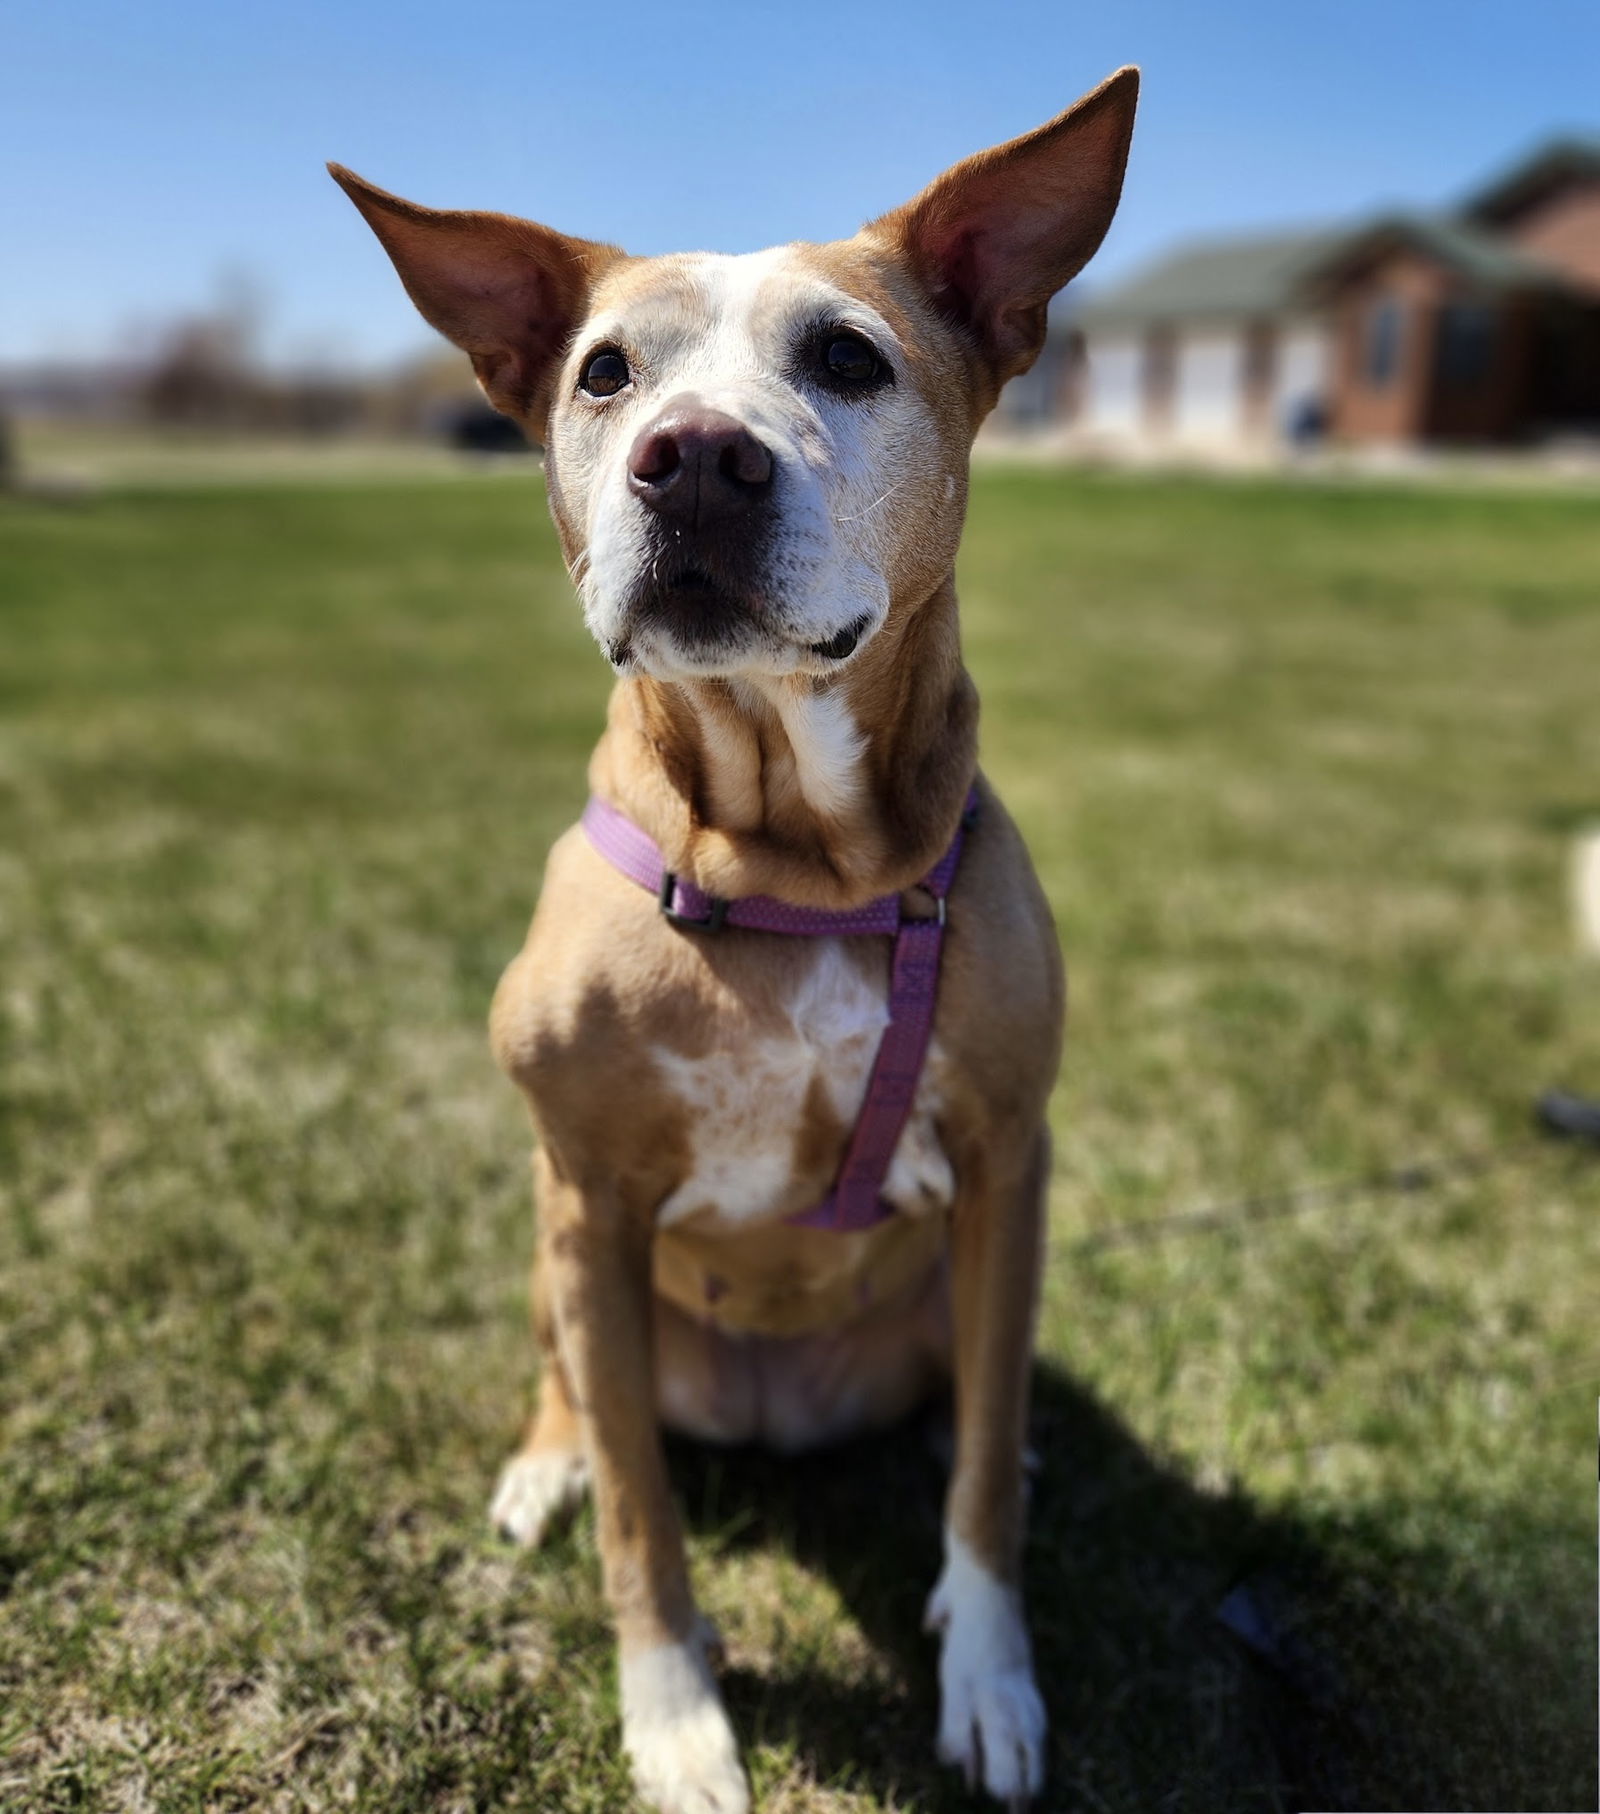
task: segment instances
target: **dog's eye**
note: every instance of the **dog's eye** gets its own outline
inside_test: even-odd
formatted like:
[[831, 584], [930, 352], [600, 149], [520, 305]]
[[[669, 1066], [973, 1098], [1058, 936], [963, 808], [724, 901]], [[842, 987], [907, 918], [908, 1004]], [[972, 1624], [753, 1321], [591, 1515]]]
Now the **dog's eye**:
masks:
[[878, 383], [888, 376], [888, 369], [870, 344], [858, 335], [846, 333], [825, 334], [819, 341], [820, 364], [828, 380], [837, 387], [854, 390], [865, 389]]
[[579, 387], [592, 396], [600, 398], [611, 397], [631, 383], [631, 374], [626, 358], [614, 348], [604, 348], [590, 355], [579, 376]]
[[881, 363], [873, 349], [865, 340], [853, 335], [839, 335], [828, 339], [824, 348], [823, 361], [830, 377], [838, 381], [855, 385], [867, 383], [877, 376]]

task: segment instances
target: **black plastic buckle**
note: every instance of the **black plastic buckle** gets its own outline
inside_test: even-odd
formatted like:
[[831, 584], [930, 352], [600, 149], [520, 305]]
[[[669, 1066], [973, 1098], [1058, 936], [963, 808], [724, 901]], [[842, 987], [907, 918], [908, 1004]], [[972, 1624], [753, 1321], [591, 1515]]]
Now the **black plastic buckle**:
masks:
[[709, 896], [710, 910], [706, 916], [699, 918], [684, 915], [675, 909], [673, 902], [677, 881], [676, 872], [668, 870], [664, 872], [659, 897], [659, 906], [664, 919], [677, 927], [709, 933], [719, 932], [725, 924], [730, 904], [724, 897]]

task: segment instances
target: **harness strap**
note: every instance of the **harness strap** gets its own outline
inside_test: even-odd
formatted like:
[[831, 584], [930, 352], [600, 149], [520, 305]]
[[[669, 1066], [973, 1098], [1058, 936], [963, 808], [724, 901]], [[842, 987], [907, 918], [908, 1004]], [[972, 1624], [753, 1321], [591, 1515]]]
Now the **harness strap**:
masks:
[[918, 886], [936, 902], [936, 915], [924, 919], [904, 915], [899, 894], [882, 896], [852, 911], [813, 909], [758, 895], [727, 900], [708, 894], [670, 872], [655, 841], [609, 803], [591, 797], [583, 816], [583, 828], [595, 850], [631, 879], [658, 895], [663, 915], [679, 927], [712, 934], [727, 926], [797, 936], [893, 935], [895, 939], [888, 1003], [889, 1019], [875, 1057], [864, 1101], [834, 1188], [820, 1204], [784, 1218], [789, 1225], [857, 1233], [881, 1224], [895, 1213], [881, 1191], [913, 1103], [931, 1038], [946, 920], [946, 900], [958, 867], [965, 834], [977, 810], [976, 789], [969, 796], [952, 842], [937, 865]]
[[976, 806], [976, 794], [970, 796], [950, 848], [920, 886], [937, 901], [937, 916], [927, 919], [898, 918], [888, 1004], [890, 1019], [879, 1044], [862, 1107], [833, 1191], [820, 1204], [785, 1218], [790, 1225], [854, 1233], [873, 1228], [896, 1212], [881, 1194], [897, 1145], [910, 1114], [931, 1038], [946, 922], [946, 899], [958, 866], [966, 829]]

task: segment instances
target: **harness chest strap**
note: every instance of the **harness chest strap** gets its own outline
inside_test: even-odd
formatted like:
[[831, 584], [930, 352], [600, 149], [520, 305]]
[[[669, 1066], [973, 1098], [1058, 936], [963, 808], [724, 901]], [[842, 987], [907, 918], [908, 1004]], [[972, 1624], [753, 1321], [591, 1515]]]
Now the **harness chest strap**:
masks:
[[945, 902], [959, 864], [965, 833], [977, 809], [977, 793], [972, 790], [952, 842], [937, 865], [918, 886], [938, 904], [934, 918], [907, 918], [898, 894], [882, 896], [856, 909], [840, 911], [804, 907], [759, 894], [728, 900], [708, 894], [668, 870], [658, 845], [621, 812], [596, 796], [588, 801], [581, 824], [593, 848], [626, 876], [657, 895], [663, 915], [676, 926], [710, 934], [726, 926], [793, 936], [891, 936], [895, 939], [888, 1004], [889, 1018], [875, 1057], [863, 1104], [833, 1190], [820, 1204], [785, 1218], [789, 1225], [852, 1232], [873, 1228], [896, 1213], [881, 1191], [913, 1102], [931, 1037], [946, 918]]

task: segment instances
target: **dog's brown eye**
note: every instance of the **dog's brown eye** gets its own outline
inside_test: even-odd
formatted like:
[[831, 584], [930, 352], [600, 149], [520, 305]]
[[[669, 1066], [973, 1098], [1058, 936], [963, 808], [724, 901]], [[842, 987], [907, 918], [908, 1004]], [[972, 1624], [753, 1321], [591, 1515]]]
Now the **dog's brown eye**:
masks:
[[631, 373], [625, 357], [614, 348], [605, 348], [591, 355], [583, 367], [579, 380], [580, 388], [590, 395], [602, 398], [614, 395], [631, 382]]
[[885, 374], [883, 364], [871, 346], [863, 339], [854, 335], [838, 334], [825, 339], [822, 346], [822, 362], [828, 375], [835, 383], [852, 388], [869, 386]]

